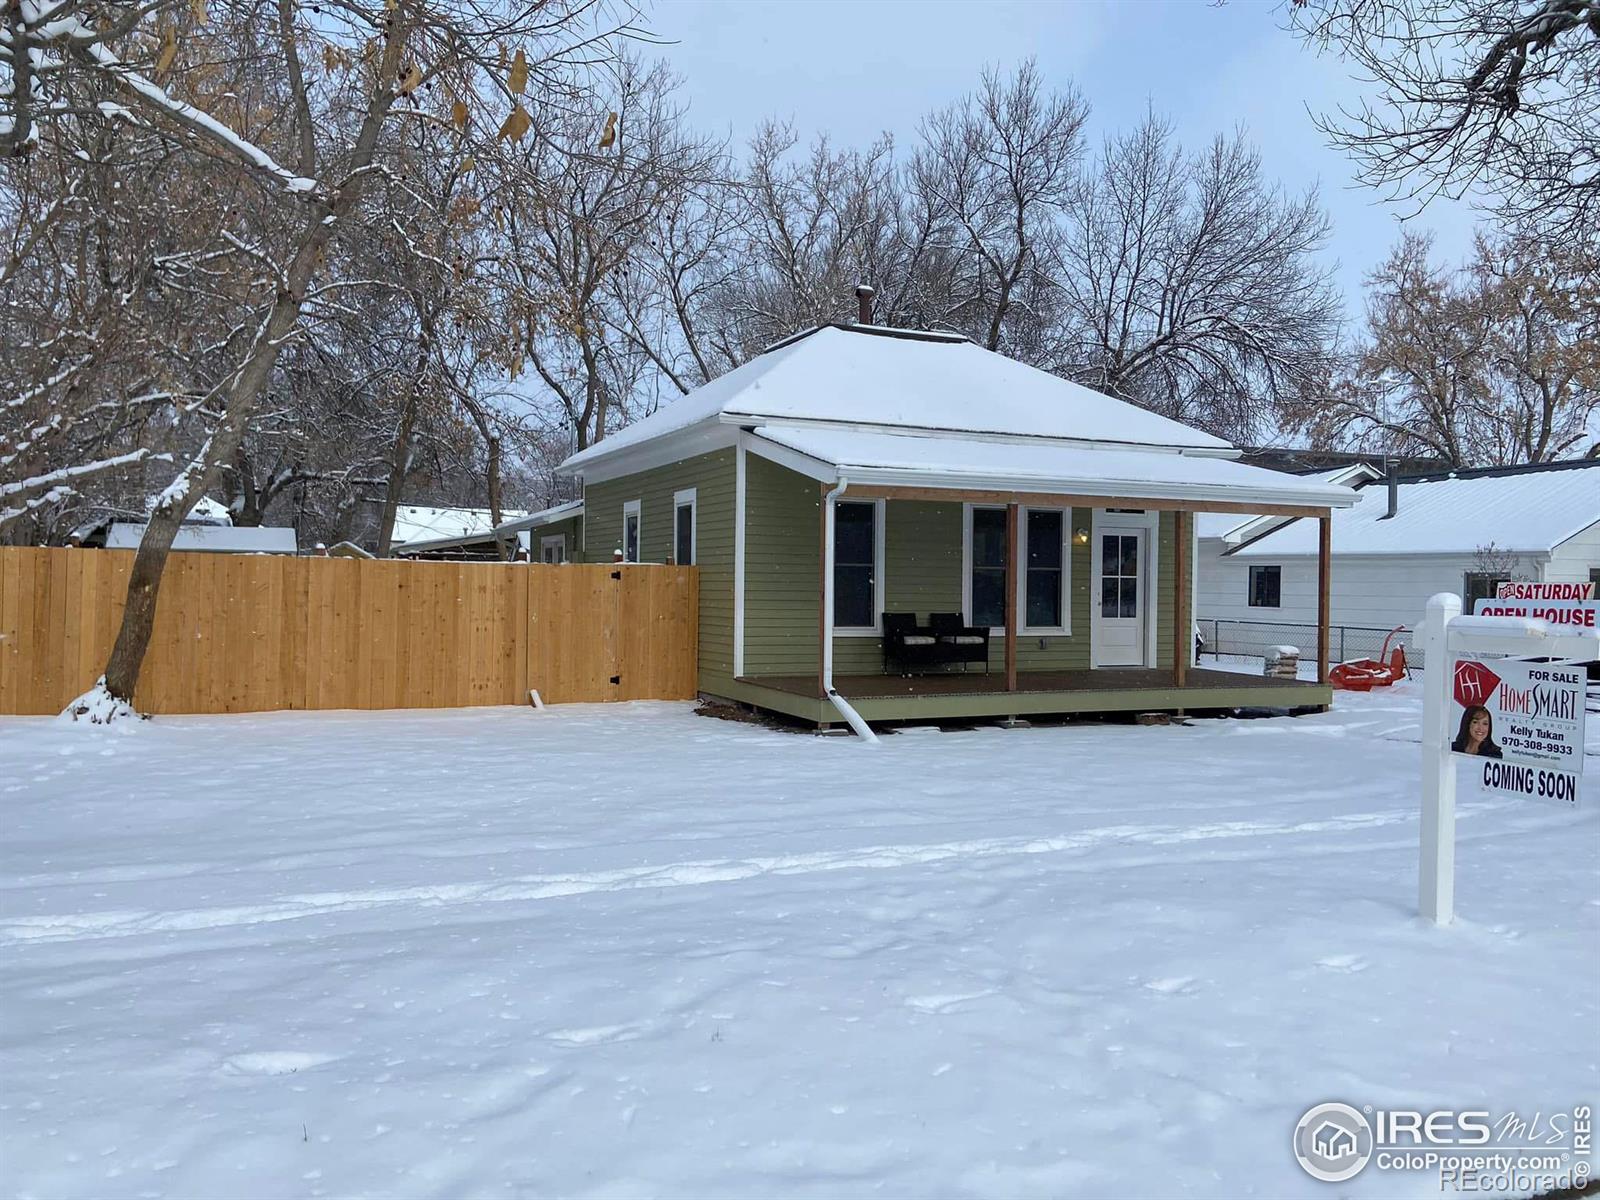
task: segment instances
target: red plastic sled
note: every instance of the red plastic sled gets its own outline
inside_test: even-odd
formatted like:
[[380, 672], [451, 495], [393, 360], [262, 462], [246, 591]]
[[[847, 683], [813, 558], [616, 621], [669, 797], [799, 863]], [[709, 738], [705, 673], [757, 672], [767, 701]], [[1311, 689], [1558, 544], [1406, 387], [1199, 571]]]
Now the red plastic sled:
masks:
[[1398, 634], [1406, 632], [1405, 627], [1396, 627], [1386, 636], [1380, 656], [1388, 662], [1368, 658], [1339, 663], [1329, 671], [1329, 680], [1333, 687], [1344, 690], [1366, 692], [1375, 687], [1388, 687], [1407, 675], [1406, 656], [1402, 645], [1396, 644], [1391, 654], [1390, 643]]

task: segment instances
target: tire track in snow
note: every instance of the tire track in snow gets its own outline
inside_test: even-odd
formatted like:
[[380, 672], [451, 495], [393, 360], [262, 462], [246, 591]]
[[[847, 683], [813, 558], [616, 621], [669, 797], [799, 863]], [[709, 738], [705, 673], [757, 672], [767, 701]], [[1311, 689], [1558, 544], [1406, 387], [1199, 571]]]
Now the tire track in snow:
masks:
[[845, 870], [882, 870], [952, 861], [1085, 851], [1104, 845], [1173, 845], [1185, 842], [1353, 831], [1416, 822], [1416, 811], [1394, 810], [1292, 823], [1237, 821], [1178, 826], [1108, 826], [1062, 836], [980, 839], [933, 844], [872, 846], [847, 850], [702, 861], [553, 875], [531, 875], [505, 880], [291, 895], [252, 905], [171, 911], [119, 910], [0, 919], [0, 946], [221, 929], [409, 905], [423, 907], [546, 900], [597, 893], [698, 886], [769, 876], [800, 875]]

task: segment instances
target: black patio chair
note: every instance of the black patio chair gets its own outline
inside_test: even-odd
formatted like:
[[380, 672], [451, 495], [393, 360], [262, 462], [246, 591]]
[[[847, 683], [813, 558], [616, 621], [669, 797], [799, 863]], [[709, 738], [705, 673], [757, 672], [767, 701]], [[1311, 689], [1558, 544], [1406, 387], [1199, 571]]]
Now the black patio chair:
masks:
[[918, 626], [915, 613], [883, 613], [882, 618], [882, 643], [885, 674], [893, 673], [896, 666], [905, 674], [931, 666], [939, 662], [940, 643], [931, 630]]
[[968, 663], [977, 663], [987, 668], [989, 657], [990, 630], [986, 627], [967, 626], [959, 613], [931, 613], [928, 626], [938, 641], [939, 661], [947, 663], [960, 663], [964, 672]]

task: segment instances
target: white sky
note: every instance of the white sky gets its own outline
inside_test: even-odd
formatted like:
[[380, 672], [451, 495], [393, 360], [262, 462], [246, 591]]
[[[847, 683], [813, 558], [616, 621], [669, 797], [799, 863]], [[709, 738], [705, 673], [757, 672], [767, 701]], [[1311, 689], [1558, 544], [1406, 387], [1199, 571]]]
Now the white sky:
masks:
[[[804, 139], [825, 130], [836, 143], [863, 146], [885, 130], [908, 146], [921, 116], [973, 89], [985, 64], [1009, 68], [1033, 55], [1050, 82], [1075, 81], [1092, 106], [1090, 139], [1136, 123], [1148, 104], [1173, 119], [1185, 146], [1201, 146], [1216, 133], [1242, 125], [1260, 148], [1266, 175], [1295, 190], [1319, 184], [1334, 230], [1324, 255], [1356, 316], [1362, 277], [1383, 258], [1398, 235], [1400, 210], [1353, 183], [1349, 161], [1325, 145], [1306, 108], [1327, 109], [1361, 94], [1344, 63], [1315, 57], [1280, 26], [1284, 15], [1277, 4], [1246, 0], [1217, 5], [1198, 0], [1124, 0], [1120, 3], [1059, 0], [660, 0], [646, 18], [656, 33], [675, 42], [661, 51], [682, 75], [693, 121], [707, 129], [730, 132], [741, 144], [765, 116], [792, 119]], [[1437, 231], [1439, 250], [1453, 260], [1462, 257], [1470, 245], [1473, 216], [1464, 205], [1437, 201], [1411, 223]]]

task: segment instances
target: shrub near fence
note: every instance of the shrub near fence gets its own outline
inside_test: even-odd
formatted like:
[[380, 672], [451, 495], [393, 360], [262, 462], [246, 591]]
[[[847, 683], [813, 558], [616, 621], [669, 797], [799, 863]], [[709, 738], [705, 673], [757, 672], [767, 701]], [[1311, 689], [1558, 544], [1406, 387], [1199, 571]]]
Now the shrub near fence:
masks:
[[[152, 713], [200, 713], [303, 709], [444, 707], [525, 703], [532, 688], [547, 702], [693, 698], [696, 688], [698, 578], [694, 567], [422, 562], [181, 553], [170, 558], [135, 705]], [[54, 714], [89, 687], [102, 670], [119, 625], [134, 552], [47, 548], [0, 548], [0, 713]]]

